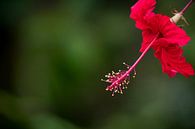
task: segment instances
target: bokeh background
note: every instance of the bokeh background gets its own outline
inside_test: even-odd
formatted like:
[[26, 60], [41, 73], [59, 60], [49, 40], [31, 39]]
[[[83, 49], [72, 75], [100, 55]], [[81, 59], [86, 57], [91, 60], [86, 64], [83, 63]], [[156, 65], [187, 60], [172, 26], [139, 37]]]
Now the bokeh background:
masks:
[[[106, 83], [99, 81], [107, 73], [113, 70], [126, 69], [122, 62], [132, 64], [140, 54], [138, 51], [142, 40], [141, 31], [135, 28], [135, 24], [133, 20], [129, 19], [130, 8], [137, 0], [28, 0], [1, 0], [0, 5], [0, 32], [1, 51], [0, 76], [1, 80], [0, 85], [0, 128], [3, 129], [195, 129], [195, 77], [186, 78], [178, 74], [175, 78], [170, 78], [162, 72], [161, 66], [159, 62], [153, 55], [152, 49], [145, 57], [143, 61], [137, 66], [137, 75], [136, 79], [132, 80], [124, 94], [111, 97], [111, 93], [105, 91]], [[195, 19], [194, 14], [195, 10], [194, 5], [186, 12], [185, 17], [191, 25], [183, 27], [191, 38], [190, 43], [184, 47], [184, 54], [188, 61], [195, 67]], [[189, 0], [162, 0], [158, 2], [155, 12], [172, 16], [171, 11], [175, 9], [181, 10]]]

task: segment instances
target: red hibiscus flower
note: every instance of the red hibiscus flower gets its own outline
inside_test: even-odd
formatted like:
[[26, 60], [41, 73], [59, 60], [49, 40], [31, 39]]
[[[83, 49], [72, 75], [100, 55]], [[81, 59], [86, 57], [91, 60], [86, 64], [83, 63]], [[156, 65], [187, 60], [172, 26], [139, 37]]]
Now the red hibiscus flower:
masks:
[[142, 53], [132, 66], [127, 66], [127, 71], [112, 72], [105, 76], [107, 78], [106, 82], [110, 83], [106, 90], [112, 91], [112, 97], [116, 93], [123, 93], [122, 90], [126, 88], [126, 86], [129, 82], [131, 72], [134, 70], [133, 78], [136, 75], [135, 68], [137, 65], [145, 55], [150, 48], [153, 48], [155, 57], [159, 59], [162, 65], [162, 69], [164, 73], [167, 73], [170, 77], [174, 77], [178, 72], [186, 77], [194, 75], [194, 71], [191, 64], [187, 63], [183, 56], [183, 52], [182, 47], [189, 42], [190, 38], [185, 31], [175, 24], [181, 19], [183, 14], [190, 5], [192, 4], [193, 0], [191, 0], [181, 12], [177, 13], [174, 17], [170, 18], [166, 16], [159, 14], [155, 14], [153, 11], [156, 4], [156, 0], [139, 0], [131, 9], [131, 13], [129, 17], [136, 21], [136, 27], [142, 31], [143, 40], [141, 45], [140, 52]]
[[152, 12], [156, 4], [156, 0], [139, 0], [131, 9], [130, 19], [131, 17], [136, 23], [136, 27], [142, 30], [143, 41], [141, 47], [140, 52], [143, 52], [148, 45], [150, 44], [152, 39], [158, 34], [158, 36], [157, 40], [153, 43], [152, 48], [154, 49], [155, 53], [155, 57], [159, 59], [162, 65], [163, 72], [167, 73], [171, 78], [177, 74], [175, 73], [179, 73], [187, 77], [191, 75], [194, 75], [194, 71], [192, 67], [189, 63], [187, 63], [185, 59], [182, 55], [182, 51], [181, 47], [185, 45], [189, 42], [190, 38], [183, 29], [179, 28], [174, 22], [178, 22], [177, 21], [171, 22], [170, 17], [159, 14], [156, 14]]

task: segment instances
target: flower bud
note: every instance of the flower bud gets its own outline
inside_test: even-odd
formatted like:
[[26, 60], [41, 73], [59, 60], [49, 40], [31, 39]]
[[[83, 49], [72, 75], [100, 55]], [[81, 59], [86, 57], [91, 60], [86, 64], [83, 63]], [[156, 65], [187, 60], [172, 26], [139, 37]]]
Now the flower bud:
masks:
[[183, 16], [181, 13], [176, 13], [171, 19], [170, 17], [170, 21], [176, 24]]

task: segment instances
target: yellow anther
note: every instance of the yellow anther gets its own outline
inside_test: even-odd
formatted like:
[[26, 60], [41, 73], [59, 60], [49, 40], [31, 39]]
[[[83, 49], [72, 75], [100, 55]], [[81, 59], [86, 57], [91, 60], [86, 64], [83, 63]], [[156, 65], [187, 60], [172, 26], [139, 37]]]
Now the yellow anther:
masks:
[[130, 67], [130, 66], [124, 62], [123, 63], [126, 67], [127, 65], [128, 70]]
[[106, 82], [106, 80], [102, 79], [101, 80], [101, 81]]

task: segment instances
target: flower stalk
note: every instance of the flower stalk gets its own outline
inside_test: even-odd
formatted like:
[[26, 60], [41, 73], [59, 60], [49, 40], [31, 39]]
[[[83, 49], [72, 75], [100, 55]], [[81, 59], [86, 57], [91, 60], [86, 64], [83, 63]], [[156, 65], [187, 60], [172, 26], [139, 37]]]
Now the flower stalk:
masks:
[[191, 6], [194, 1], [195, 0], [190, 0], [190, 1], [182, 10], [181, 12], [180, 10], [180, 14], [184, 14], [187, 9]]

